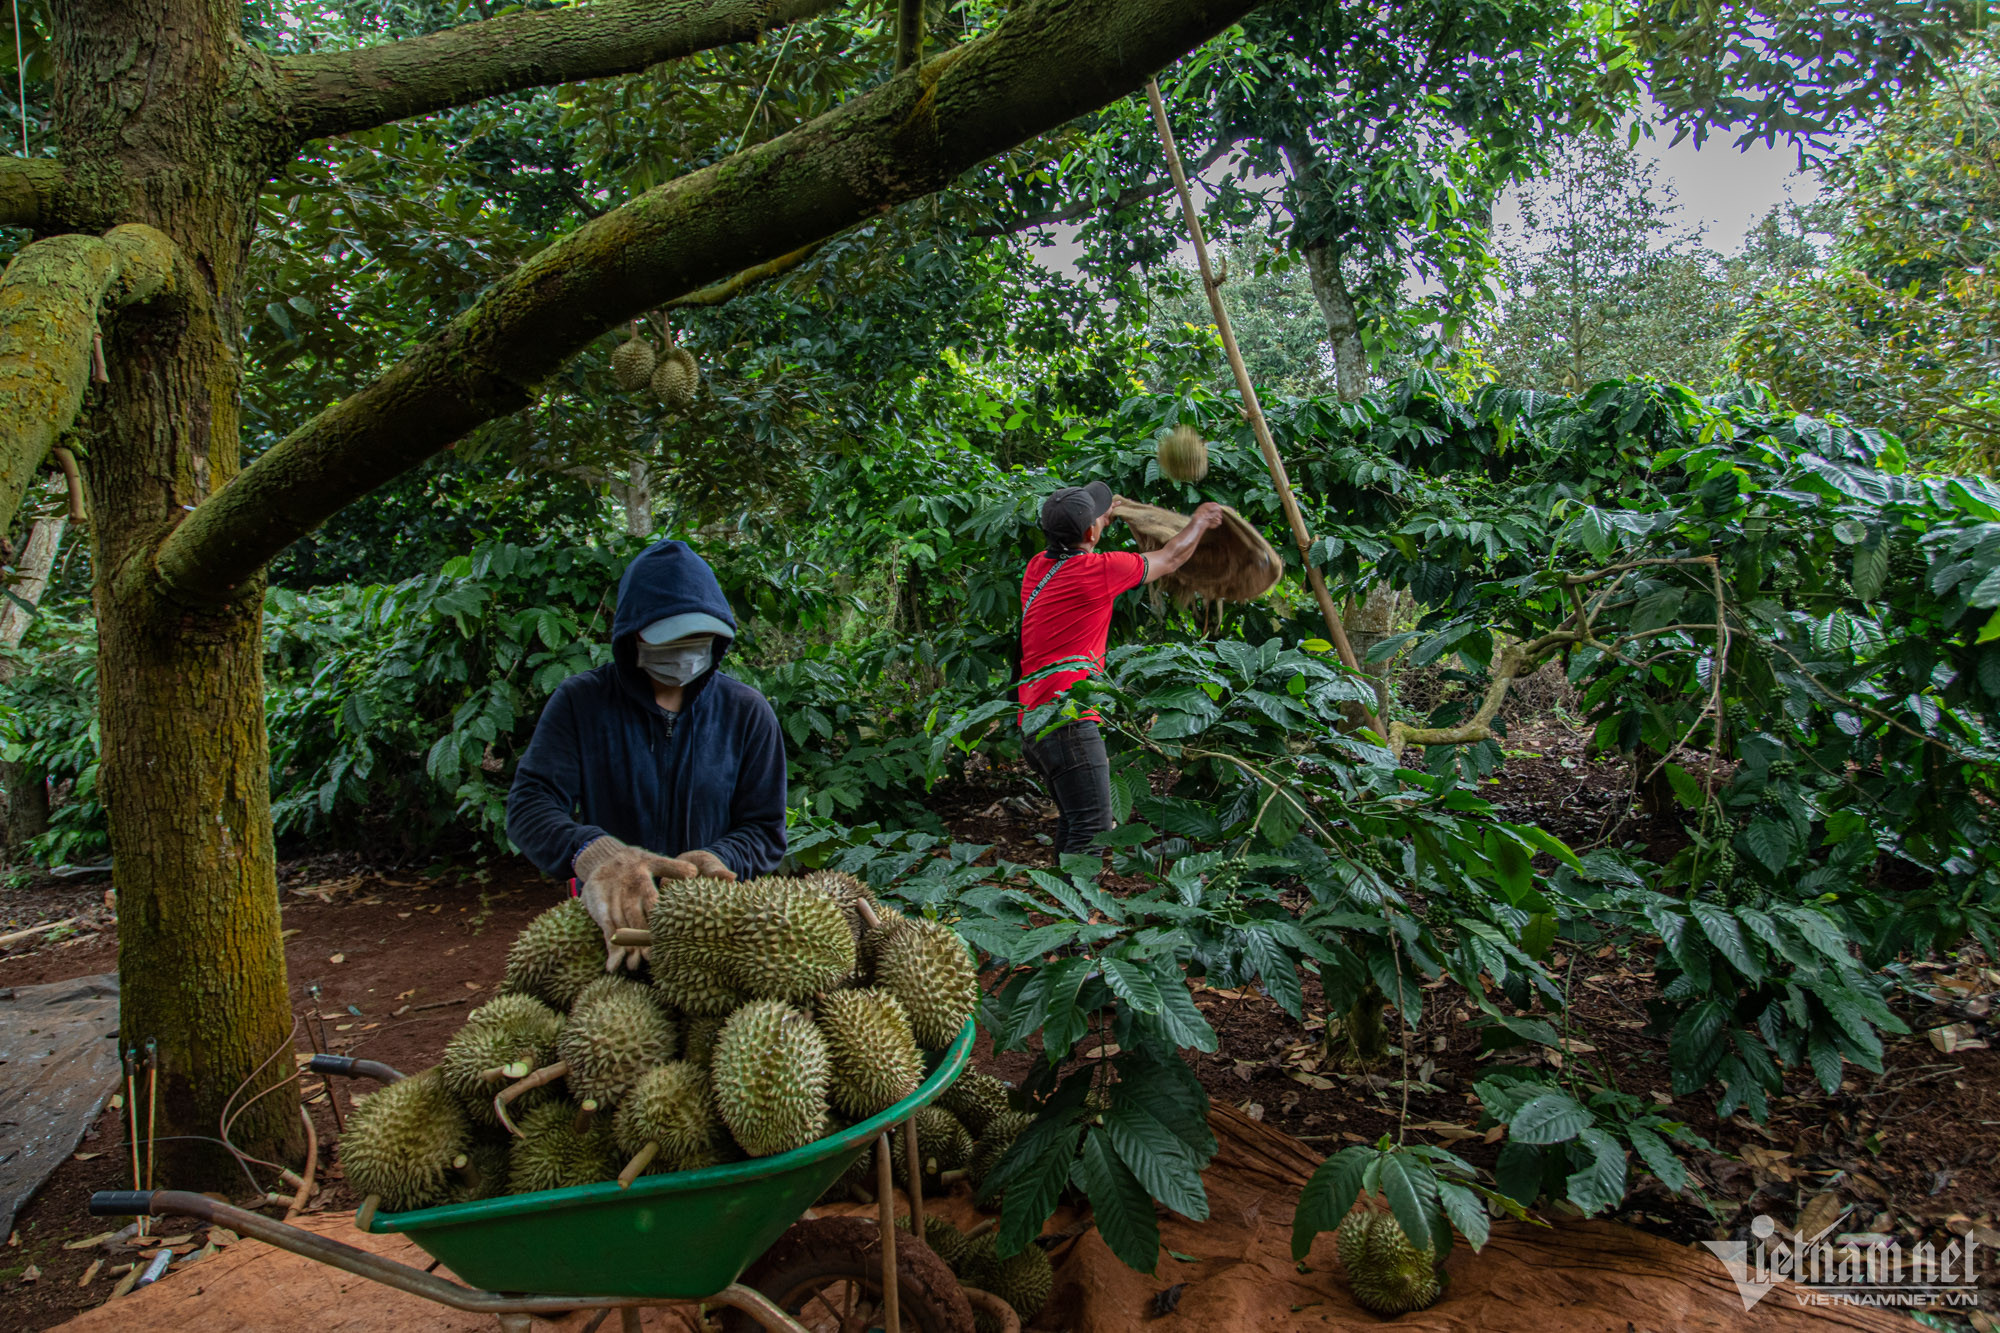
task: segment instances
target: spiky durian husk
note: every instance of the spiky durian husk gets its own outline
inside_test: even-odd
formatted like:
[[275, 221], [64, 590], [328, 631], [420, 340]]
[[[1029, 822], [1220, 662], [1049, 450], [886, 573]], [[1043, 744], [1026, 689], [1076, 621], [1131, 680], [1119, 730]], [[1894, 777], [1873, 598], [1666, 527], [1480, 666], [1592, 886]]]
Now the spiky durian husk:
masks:
[[464, 1166], [454, 1166], [450, 1181], [449, 1202], [458, 1203], [496, 1197], [507, 1192], [508, 1182], [510, 1141], [505, 1134], [489, 1135], [474, 1133], [463, 1155]]
[[808, 1015], [777, 1000], [747, 1003], [730, 1016], [718, 1038], [711, 1069], [719, 1110], [737, 1143], [753, 1157], [769, 1156], [811, 1143], [823, 1133], [827, 1118], [829, 1073], [825, 1040]]
[[449, 1199], [451, 1166], [470, 1140], [469, 1125], [434, 1069], [386, 1086], [358, 1102], [348, 1119], [340, 1143], [340, 1161], [349, 1184], [361, 1195], [380, 1195], [382, 1209], [393, 1212], [433, 1206]]
[[1395, 1315], [1423, 1308], [1435, 1302], [1443, 1287], [1437, 1271], [1435, 1246], [1414, 1247], [1392, 1214], [1358, 1210], [1348, 1215], [1336, 1233], [1338, 1252], [1358, 1304], [1381, 1315]]
[[596, 1115], [581, 1132], [575, 1126], [579, 1108], [575, 1102], [562, 1100], [541, 1106], [518, 1121], [522, 1134], [511, 1149], [509, 1165], [509, 1192], [516, 1194], [578, 1186], [614, 1178], [624, 1163], [618, 1158], [609, 1115]]
[[644, 994], [649, 992], [645, 983], [634, 979], [627, 973], [601, 975], [580, 990], [572, 1004], [571, 1013], [584, 1007], [603, 997], [628, 991], [634, 991]]
[[567, 1011], [583, 987], [605, 974], [607, 953], [603, 933], [578, 899], [570, 899], [535, 918], [520, 934], [509, 951], [504, 986], [508, 993], [531, 995], [559, 1011]]
[[[942, 1172], [967, 1168], [975, 1148], [974, 1141], [959, 1121], [947, 1111], [933, 1105], [918, 1110], [914, 1117], [925, 1184], [927, 1188], [935, 1185]], [[897, 1186], [909, 1188], [908, 1155], [899, 1142], [892, 1156], [892, 1173]]]
[[[970, 1239], [948, 1220], [934, 1212], [926, 1212], [924, 1243], [950, 1268], [956, 1270]], [[907, 1234], [910, 1227], [909, 1217], [897, 1217], [896, 1226]]]
[[964, 1074], [939, 1097], [937, 1104], [954, 1114], [975, 1138], [983, 1137], [994, 1116], [1010, 1109], [1007, 1085], [997, 1078], [973, 1069]]
[[975, 1185], [981, 1184], [1023, 1131], [1034, 1123], [1035, 1117], [1029, 1113], [1014, 1111], [1010, 1109], [994, 1115], [979, 1138], [968, 1166], [969, 1173]]
[[[490, 1081], [481, 1076], [503, 1066], [525, 1066], [524, 1073], [554, 1061], [557, 1034], [563, 1019], [544, 1004], [527, 996], [507, 996], [479, 1008], [446, 1046], [437, 1069], [443, 1084], [474, 1125], [491, 1128], [499, 1125], [492, 1099], [510, 1080], [506, 1077]], [[547, 1087], [531, 1090], [513, 1104], [520, 1114], [555, 1094]]]
[[856, 957], [853, 936], [839, 907], [827, 893], [794, 879], [768, 878], [752, 881], [744, 894], [744, 906], [727, 941], [714, 953], [714, 971], [728, 984], [754, 998], [796, 1002], [843, 984], [854, 972]]
[[947, 926], [928, 920], [906, 920], [881, 952], [874, 974], [874, 984], [893, 993], [903, 1004], [918, 1044], [927, 1049], [943, 1049], [957, 1036], [978, 1002], [977, 975], [965, 944]]
[[558, 1034], [557, 1051], [569, 1067], [566, 1079], [571, 1094], [581, 1100], [596, 1100], [602, 1109], [609, 1110], [645, 1072], [674, 1058], [677, 1032], [648, 989], [634, 983], [622, 983], [599, 993], [590, 1004], [579, 1004]]
[[698, 365], [692, 355], [682, 348], [673, 348], [660, 358], [651, 375], [650, 384], [653, 393], [662, 403], [672, 408], [681, 409], [691, 404], [699, 385]]
[[704, 1016], [688, 1018], [681, 1023], [683, 1043], [682, 1058], [706, 1072], [710, 1067], [716, 1042], [727, 1016]]
[[914, 1092], [923, 1077], [923, 1060], [900, 1002], [885, 991], [863, 989], [838, 991], [825, 995], [818, 1005], [817, 1021], [826, 1040], [831, 1074], [830, 1098], [835, 1109], [860, 1119], [886, 1109]]
[[693, 946], [675, 945], [664, 949], [654, 946], [652, 984], [656, 995], [663, 1005], [690, 1018], [723, 1018], [740, 1006], [746, 997], [722, 981], [701, 959], [710, 955], [708, 951]]
[[883, 951], [897, 936], [908, 919], [896, 909], [880, 905], [875, 909], [879, 925], [865, 931], [858, 945], [858, 973], [865, 984], [873, 985], [875, 971]]
[[656, 948], [684, 945], [711, 949], [727, 942], [744, 909], [748, 885], [705, 877], [697, 877], [684, 880], [663, 882], [647, 923]]
[[649, 343], [635, 336], [615, 347], [610, 359], [611, 368], [615, 379], [620, 388], [629, 392], [647, 387], [655, 369], [656, 353]]
[[1183, 424], [1172, 428], [1159, 441], [1156, 452], [1160, 473], [1171, 480], [1183, 482], [1199, 481], [1206, 475], [1209, 465], [1207, 444], [1194, 427]]
[[620, 1105], [613, 1124], [620, 1151], [629, 1158], [638, 1153], [650, 1142], [659, 1145], [659, 1153], [649, 1173], [687, 1169], [687, 1163], [711, 1158], [728, 1134], [716, 1109], [713, 1091], [706, 1070], [681, 1060], [652, 1069], [640, 1078]]
[[1004, 1258], [998, 1256], [993, 1232], [968, 1240], [956, 1271], [965, 1285], [989, 1292], [1007, 1302], [1025, 1324], [1041, 1312], [1053, 1290], [1053, 1267], [1045, 1252], [1032, 1242], [1017, 1254]]
[[867, 902], [879, 919], [881, 910], [869, 885], [854, 876], [840, 871], [818, 870], [801, 877], [801, 882], [826, 894], [839, 906], [855, 939], [858, 962], [863, 942], [870, 929], [861, 913], [859, 904]]

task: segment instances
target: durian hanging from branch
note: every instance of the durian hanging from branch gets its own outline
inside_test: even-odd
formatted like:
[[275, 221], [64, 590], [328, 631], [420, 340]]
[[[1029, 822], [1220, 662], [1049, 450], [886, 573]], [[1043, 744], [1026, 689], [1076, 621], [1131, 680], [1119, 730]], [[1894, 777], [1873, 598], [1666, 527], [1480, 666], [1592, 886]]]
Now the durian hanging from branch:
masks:
[[663, 321], [667, 349], [651, 372], [650, 384], [653, 394], [671, 410], [683, 412], [691, 407], [699, 387], [698, 363], [692, 353], [675, 344], [672, 327]]
[[631, 322], [629, 339], [618, 346], [611, 355], [611, 366], [614, 378], [621, 389], [632, 392], [645, 388], [650, 384], [657, 360], [654, 348], [639, 335], [638, 321]]

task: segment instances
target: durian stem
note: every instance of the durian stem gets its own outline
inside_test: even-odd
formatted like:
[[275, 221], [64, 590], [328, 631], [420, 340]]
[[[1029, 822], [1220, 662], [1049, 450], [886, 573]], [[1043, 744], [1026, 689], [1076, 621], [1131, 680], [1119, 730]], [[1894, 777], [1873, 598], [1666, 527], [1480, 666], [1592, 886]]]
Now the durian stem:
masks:
[[370, 1194], [365, 1198], [355, 1214], [355, 1226], [357, 1230], [366, 1231], [372, 1223], [380, 1206], [381, 1198], [379, 1194]]
[[964, 1233], [967, 1239], [973, 1239], [998, 1226], [999, 1218], [986, 1218]]
[[880, 929], [881, 921], [870, 902], [866, 898], [856, 897], [855, 904], [857, 912], [865, 924], [871, 929]]
[[477, 1190], [481, 1188], [483, 1181], [480, 1173], [467, 1154], [461, 1153], [455, 1157], [451, 1170], [468, 1189]]
[[941, 1186], [948, 1187], [967, 1178], [969, 1174], [968, 1170], [962, 1168], [942, 1172], [938, 1176], [938, 1180]]
[[651, 931], [633, 928], [621, 928], [614, 931], [611, 938], [611, 945], [622, 947], [650, 947], [653, 941]]
[[491, 1068], [483, 1071], [477, 1076], [479, 1081], [491, 1084], [503, 1080], [519, 1080], [532, 1071], [525, 1062], [516, 1061], [508, 1064]]
[[566, 1061], [560, 1061], [535, 1071], [500, 1091], [494, 1098], [495, 1115], [512, 1136], [521, 1137], [523, 1132], [513, 1123], [507, 1112], [508, 1104], [529, 1092], [566, 1076], [569, 1067]]
[[661, 1147], [656, 1141], [648, 1141], [638, 1152], [618, 1175], [617, 1180], [621, 1189], [629, 1188], [633, 1181], [645, 1172], [658, 1155]]
[[599, 1110], [599, 1103], [594, 1099], [587, 1099], [580, 1106], [572, 1123], [572, 1131], [580, 1135], [587, 1132]]

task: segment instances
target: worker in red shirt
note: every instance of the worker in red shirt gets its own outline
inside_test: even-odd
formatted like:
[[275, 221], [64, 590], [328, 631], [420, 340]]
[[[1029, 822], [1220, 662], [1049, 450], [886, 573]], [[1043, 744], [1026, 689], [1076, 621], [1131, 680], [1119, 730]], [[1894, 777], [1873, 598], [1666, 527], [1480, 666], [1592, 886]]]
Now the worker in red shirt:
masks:
[[[1029, 560], [1022, 584], [1021, 668], [1023, 680], [1055, 664], [1075, 660], [1077, 669], [1054, 672], [1020, 686], [1021, 718], [1102, 667], [1114, 601], [1119, 595], [1175, 572], [1191, 557], [1203, 534], [1223, 521], [1221, 507], [1209, 502], [1196, 509], [1189, 524], [1164, 546], [1148, 554], [1094, 550], [1122, 503], [1102, 481], [1085, 486], [1058, 489], [1043, 504], [1040, 521], [1049, 547]], [[1058, 854], [1088, 851], [1095, 836], [1114, 827], [1108, 758], [1096, 713], [1089, 711], [1041, 736], [1024, 735], [1024, 757], [1047, 787], [1059, 810], [1054, 846]]]

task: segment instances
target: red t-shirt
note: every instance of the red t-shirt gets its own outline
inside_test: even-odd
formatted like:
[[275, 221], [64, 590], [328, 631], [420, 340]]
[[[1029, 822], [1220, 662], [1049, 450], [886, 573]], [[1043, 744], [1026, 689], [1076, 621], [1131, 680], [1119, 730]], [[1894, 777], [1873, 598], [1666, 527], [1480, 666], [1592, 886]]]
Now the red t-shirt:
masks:
[[1144, 556], [1130, 552], [1087, 552], [1067, 558], [1027, 609], [1029, 597], [1047, 574], [1055, 559], [1043, 551], [1030, 559], [1022, 581], [1021, 598], [1025, 611], [1022, 628], [1022, 672], [1024, 679], [1057, 662], [1075, 658], [1089, 663], [1073, 671], [1058, 672], [1020, 686], [1023, 715], [1102, 667], [1115, 597], [1144, 583], [1148, 567]]

